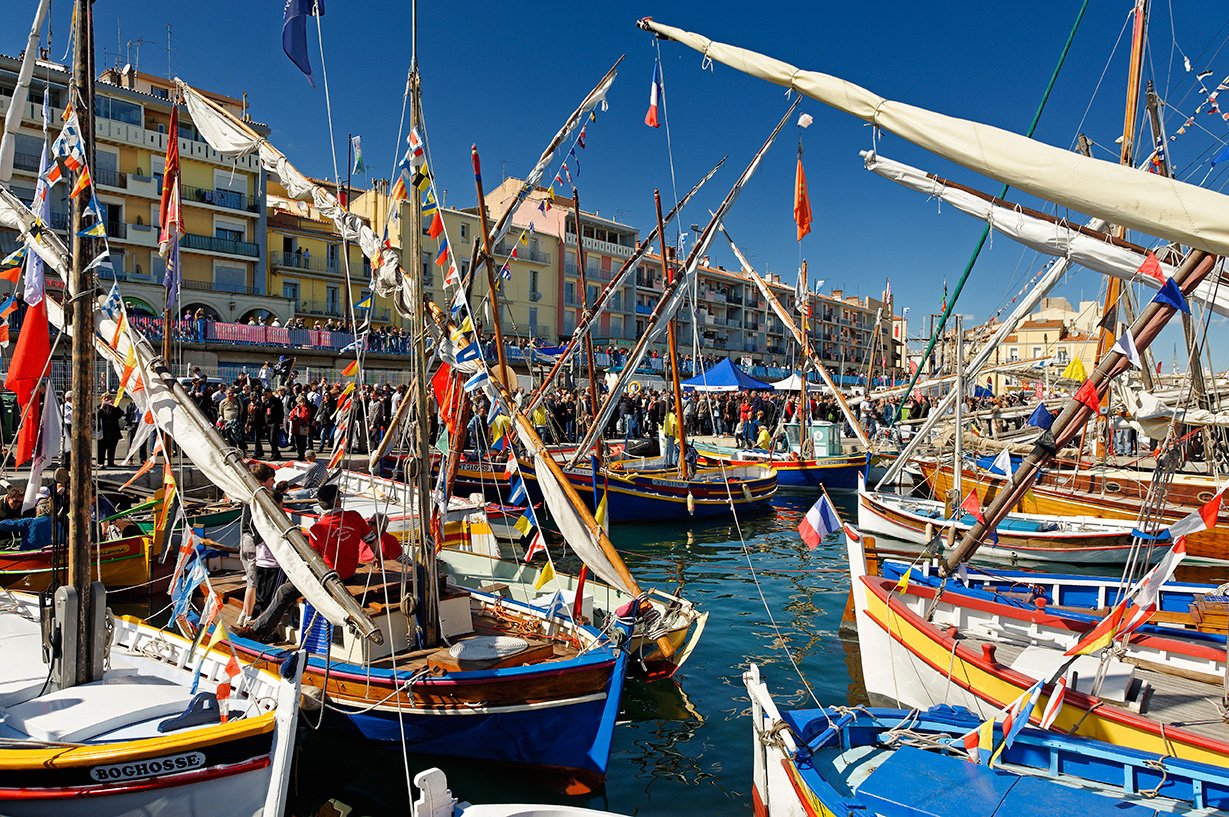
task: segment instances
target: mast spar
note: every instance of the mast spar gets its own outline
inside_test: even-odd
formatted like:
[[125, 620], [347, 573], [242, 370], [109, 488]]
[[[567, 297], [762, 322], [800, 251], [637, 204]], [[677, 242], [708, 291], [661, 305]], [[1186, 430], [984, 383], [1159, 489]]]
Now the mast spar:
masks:
[[[688, 479], [688, 471], [686, 463], [686, 431], [683, 417], [682, 394], [678, 361], [676, 321], [672, 314], [667, 324], [668, 348], [675, 417], [675, 423], [678, 446], [678, 469], [680, 478]], [[674, 272], [668, 257], [659, 189], [654, 189], [654, 196], [665, 285], [673, 284]], [[666, 457], [664, 450], [661, 456]]]

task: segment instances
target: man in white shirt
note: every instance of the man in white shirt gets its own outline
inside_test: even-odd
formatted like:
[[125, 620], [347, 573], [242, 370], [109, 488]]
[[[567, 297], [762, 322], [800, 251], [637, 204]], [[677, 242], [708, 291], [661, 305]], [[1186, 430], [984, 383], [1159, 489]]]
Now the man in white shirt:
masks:
[[273, 371], [269, 361], [265, 361], [264, 365], [260, 369], [257, 376], [264, 388], [267, 389], [270, 387]]

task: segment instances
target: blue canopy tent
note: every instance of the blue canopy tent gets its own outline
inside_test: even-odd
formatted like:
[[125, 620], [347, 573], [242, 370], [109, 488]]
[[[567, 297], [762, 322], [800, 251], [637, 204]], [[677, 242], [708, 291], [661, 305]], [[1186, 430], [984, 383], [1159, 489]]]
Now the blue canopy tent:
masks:
[[774, 390], [772, 385], [756, 379], [746, 374], [727, 357], [707, 370], [694, 377], [682, 382], [682, 388], [686, 390], [709, 391]]

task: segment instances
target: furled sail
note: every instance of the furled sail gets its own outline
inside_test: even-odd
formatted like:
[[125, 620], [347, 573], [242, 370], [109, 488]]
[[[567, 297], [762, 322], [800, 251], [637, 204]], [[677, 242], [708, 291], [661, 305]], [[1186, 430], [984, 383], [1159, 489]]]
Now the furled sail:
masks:
[[[864, 151], [862, 155], [868, 170], [908, 188], [951, 204], [961, 211], [987, 222], [997, 231], [1030, 248], [1045, 254], [1064, 258], [1094, 271], [1133, 283], [1141, 283], [1158, 290], [1162, 282], [1139, 271], [1144, 259], [1144, 248], [1113, 241], [1106, 235], [1093, 235], [1079, 230], [1061, 220], [1052, 221], [1039, 218], [998, 200], [990, 199], [953, 185], [925, 171]], [[1223, 315], [1229, 315], [1229, 290], [1218, 286], [1215, 280], [1204, 280], [1193, 294], [1191, 299]], [[1161, 262], [1160, 270], [1167, 278], [1173, 276], [1174, 268]]]
[[292, 198], [308, 201], [326, 218], [333, 222], [342, 237], [357, 244], [372, 264], [372, 288], [379, 296], [391, 298], [399, 311], [408, 316], [413, 314], [402, 298], [395, 297], [400, 291], [402, 276], [400, 270], [401, 259], [398, 251], [386, 246], [379, 236], [357, 215], [346, 210], [336, 196], [324, 187], [313, 182], [293, 166], [284, 155], [242, 121], [178, 78], [176, 82], [183, 93], [185, 104], [197, 129], [208, 144], [227, 158], [236, 158], [255, 153], [266, 171], [279, 179]]
[[604, 535], [599, 524], [588, 525], [567, 497], [564, 488], [546, 460], [550, 455], [548, 451], [534, 454], [535, 474], [539, 488], [551, 513], [551, 519], [558, 527], [568, 545], [595, 574], [605, 582], [626, 592], [633, 592], [602, 549], [598, 537]]
[[[351, 622], [363, 637], [378, 633], [378, 627], [364, 614], [337, 577], [311, 548], [299, 527], [294, 524], [248, 472], [239, 453], [222, 441], [217, 432], [139, 332], [129, 324], [125, 332], [117, 332], [116, 322], [101, 309], [96, 311], [95, 348], [121, 374], [131, 350], [143, 386], [144, 402], [159, 429], [172, 436], [181, 452], [209, 479], [235, 501], [249, 504], [256, 528], [293, 584], [321, 614], [337, 626]], [[68, 274], [70, 252], [53, 232], [38, 226], [37, 218], [9, 190], [0, 188], [0, 225], [20, 231], [37, 254], [71, 286]], [[61, 307], [49, 298], [48, 317], [60, 330], [72, 334]], [[114, 346], [104, 339], [116, 338]]]
[[1175, 422], [1189, 426], [1229, 427], [1229, 411], [1213, 411], [1192, 406], [1173, 406], [1149, 391], [1137, 390], [1120, 381], [1117, 385], [1130, 419], [1152, 440], [1163, 440], [1171, 424]]
[[4, 121], [3, 136], [0, 140], [0, 182], [8, 183], [12, 177], [16, 144], [16, 136], [26, 111], [31, 79], [38, 57], [41, 26], [50, 6], [50, 0], [39, 0], [33, 24], [29, 34], [16, 82], [9, 101], [9, 108]]
[[593, 448], [612, 416], [624, 391], [642, 362], [651, 344], [657, 341], [666, 329], [668, 321], [680, 307], [699, 266], [717, 232], [717, 227], [727, 215], [744, 187], [757, 170], [764, 156], [796, 108], [799, 100], [795, 100], [737, 180], [707, 225], [687, 258], [683, 271], [666, 287], [661, 300], [650, 318], [648, 327], [630, 353], [618, 380], [610, 390], [599, 410], [599, 415], [586, 431], [569, 464], [573, 466]]
[[970, 169], [1067, 208], [1163, 239], [1222, 254], [1229, 253], [1229, 197], [1197, 186], [1063, 150], [999, 128], [938, 113], [887, 99], [839, 77], [801, 69], [763, 54], [711, 40], [698, 34], [645, 19], [639, 25], [663, 38], [676, 41], [737, 70], [796, 91], [859, 118]]

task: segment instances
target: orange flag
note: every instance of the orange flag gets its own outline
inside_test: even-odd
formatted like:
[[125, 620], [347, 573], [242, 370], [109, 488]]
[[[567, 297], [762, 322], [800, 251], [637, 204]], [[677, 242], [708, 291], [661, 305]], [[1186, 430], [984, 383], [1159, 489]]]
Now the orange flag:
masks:
[[79, 194], [92, 185], [92, 182], [88, 168], [83, 166], [76, 183], [70, 194], [70, 198], [76, 198]]
[[0, 280], [10, 282], [16, 284], [21, 272], [22, 267], [18, 266], [6, 269], [0, 271]]
[[797, 227], [797, 240], [799, 241], [811, 231], [812, 213], [802, 159], [801, 144], [798, 153], [796, 172], [794, 196], [794, 217]]

